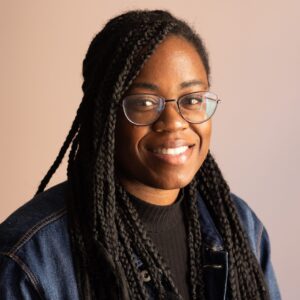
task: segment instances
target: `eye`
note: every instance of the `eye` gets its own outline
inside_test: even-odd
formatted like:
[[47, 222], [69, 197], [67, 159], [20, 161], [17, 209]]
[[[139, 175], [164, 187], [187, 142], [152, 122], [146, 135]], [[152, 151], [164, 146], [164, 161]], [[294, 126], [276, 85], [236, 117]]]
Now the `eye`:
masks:
[[156, 104], [155, 103], [155, 102], [151, 100], [147, 99], [139, 98], [141, 99], [136, 99], [135, 104], [137, 106], [141, 106], [150, 107]]
[[149, 95], [133, 95], [124, 99], [125, 104], [127, 108], [133, 111], [146, 111], [154, 109], [158, 106], [159, 101], [155, 96]]
[[189, 100], [189, 104], [192, 105], [198, 104], [202, 99], [198, 99], [192, 98], [190, 99]]
[[182, 98], [181, 98], [180, 102], [180, 106], [184, 109], [192, 110], [197, 109], [201, 109], [201, 108], [203, 104], [203, 100], [204, 100], [202, 96], [200, 95], [188, 95]]

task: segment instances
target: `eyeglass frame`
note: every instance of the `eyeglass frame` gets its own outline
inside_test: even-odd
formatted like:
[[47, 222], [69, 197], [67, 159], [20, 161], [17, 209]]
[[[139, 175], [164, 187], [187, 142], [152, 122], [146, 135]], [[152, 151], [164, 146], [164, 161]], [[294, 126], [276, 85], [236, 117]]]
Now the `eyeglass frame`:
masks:
[[[121, 102], [122, 102], [122, 106], [124, 114], [127, 120], [131, 123], [137, 126], [148, 126], [153, 124], [158, 120], [165, 108], [165, 104], [168, 102], [176, 102], [176, 104], [177, 110], [180, 116], [187, 122], [191, 124], [201, 124], [209, 120], [213, 116], [216, 111], [218, 105], [221, 101], [218, 96], [214, 93], [209, 91], [198, 91], [194, 92], [188, 93], [173, 99], [167, 99], [162, 96], [155, 94], [142, 93], [136, 94], [131, 94], [124, 97]], [[156, 119], [152, 122], [148, 124], [139, 124], [135, 123], [131, 120], [129, 118], [126, 113], [124, 105], [124, 99], [125, 99], [130, 96], [138, 96], [140, 95], [156, 96], [161, 100], [163, 100], [163, 106], [161, 111], [158, 115]], [[182, 114], [179, 105], [179, 100], [184, 97], [192, 94], [203, 93], [210, 93], [216, 96], [217, 99], [209, 99], [215, 102], [217, 103], [213, 112], [209, 118], [203, 121], [199, 122], [192, 122], [186, 119], [185, 118]]]

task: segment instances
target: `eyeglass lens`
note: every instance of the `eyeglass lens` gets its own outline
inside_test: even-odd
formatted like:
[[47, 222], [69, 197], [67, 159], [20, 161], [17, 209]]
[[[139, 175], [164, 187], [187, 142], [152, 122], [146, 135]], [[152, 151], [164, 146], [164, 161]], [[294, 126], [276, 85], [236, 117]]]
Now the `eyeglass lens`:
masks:
[[[158, 119], [164, 108], [166, 100], [156, 95], [140, 94], [138, 95], [130, 95], [124, 98], [123, 105], [124, 112], [129, 121], [137, 125], [149, 125], [153, 123]], [[216, 109], [218, 101], [218, 97], [214, 94], [210, 92], [198, 92], [185, 95], [179, 98], [177, 102], [180, 114], [187, 121], [193, 123], [201, 123], [206, 121], [212, 116]]]

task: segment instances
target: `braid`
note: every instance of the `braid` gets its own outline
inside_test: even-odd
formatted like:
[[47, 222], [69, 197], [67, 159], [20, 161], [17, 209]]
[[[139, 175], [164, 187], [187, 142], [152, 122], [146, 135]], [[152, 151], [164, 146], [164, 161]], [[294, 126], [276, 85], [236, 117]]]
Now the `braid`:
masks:
[[[60, 164], [71, 144], [67, 172], [69, 185], [67, 203], [69, 228], [80, 299], [95, 300], [104, 293], [109, 299], [111, 291], [106, 289], [106, 284], [115, 284], [119, 291], [122, 284], [128, 291], [129, 299], [148, 299], [149, 292], [140, 275], [136, 261], [137, 256], [143, 263], [149, 274], [154, 289], [155, 299], [167, 299], [166, 289], [173, 291], [175, 299], [182, 299], [166, 264], [148, 235], [127, 193], [117, 180], [115, 169], [115, 130], [118, 110], [123, 97], [156, 47], [170, 34], [182, 36], [194, 45], [202, 60], [208, 77], [210, 72], [207, 53], [201, 39], [184, 21], [176, 19], [166, 11], [130, 11], [109, 21], [101, 32], [97, 34], [91, 43], [83, 63], [83, 99], [69, 133], [55, 161], [39, 185], [37, 193], [42, 192]], [[197, 202], [197, 193], [200, 192], [206, 202], [224, 240], [224, 244], [229, 256], [229, 299], [268, 299], [263, 275], [251, 250], [245, 233], [242, 228], [234, 205], [230, 197], [230, 190], [213, 158], [209, 153], [201, 168], [187, 188], [190, 199], [186, 212], [188, 216], [188, 242], [191, 294], [192, 299], [205, 299], [203, 273], [202, 250], [202, 239]], [[103, 270], [113, 270], [111, 274], [103, 275]]]
[[238, 214], [230, 196], [230, 190], [211, 154], [209, 152], [198, 174], [200, 184], [199, 189], [204, 197], [216, 221], [229, 255], [229, 283], [231, 299], [268, 299], [267, 291], [262, 272], [254, 255], [251, 249], [246, 235], [239, 220]]
[[201, 260], [202, 252], [202, 238], [200, 228], [199, 217], [197, 203], [197, 179], [194, 179], [191, 183], [189, 188], [190, 204], [189, 212], [188, 237], [190, 256], [190, 261], [191, 291], [192, 299], [204, 299], [204, 287], [202, 269], [202, 258]]
[[138, 246], [136, 250], [132, 249], [132, 251], [140, 251], [136, 254], [138, 254], [140, 258], [148, 264], [149, 272], [159, 292], [158, 296], [162, 297], [164, 292], [161, 283], [162, 279], [164, 279], [160, 277], [163, 276], [171, 287], [175, 292], [180, 299], [178, 291], [171, 277], [170, 271], [148, 235], [142, 223], [139, 218], [138, 214], [132, 204], [128, 196], [124, 190], [120, 185], [119, 190], [122, 196], [122, 203], [121, 203], [123, 210], [121, 215], [125, 218], [127, 227], [132, 229], [131, 235], [134, 240], [134, 244]]
[[47, 173], [41, 182], [36, 193], [36, 195], [44, 191], [45, 188], [49, 182], [51, 178], [61, 163], [64, 156], [72, 141], [72, 140], [78, 129], [78, 118], [77, 115], [70, 130], [65, 141], [62, 146], [57, 157]]
[[[77, 113], [73, 122], [70, 130], [55, 160], [50, 168], [40, 183], [37, 190], [36, 195], [44, 191], [51, 178], [61, 163], [68, 149], [74, 138], [78, 133], [80, 125], [80, 119], [82, 119], [86, 116], [84, 116], [86, 107], [86, 103], [85, 98], [87, 97], [84, 97], [77, 111]], [[74, 143], [78, 144], [78, 140]]]

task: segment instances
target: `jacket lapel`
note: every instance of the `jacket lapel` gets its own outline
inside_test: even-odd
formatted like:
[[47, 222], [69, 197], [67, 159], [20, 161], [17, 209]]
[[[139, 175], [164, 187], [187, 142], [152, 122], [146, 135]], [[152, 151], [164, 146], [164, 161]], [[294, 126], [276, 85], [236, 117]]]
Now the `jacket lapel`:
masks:
[[204, 202], [199, 193], [198, 196], [198, 207], [199, 211], [201, 228], [203, 239], [204, 246], [203, 249], [203, 268], [205, 291], [206, 298], [210, 300], [225, 300], [226, 298], [227, 281], [228, 273], [228, 253], [224, 249], [223, 242], [221, 237]]
[[215, 300], [225, 300], [226, 296], [227, 281], [228, 263], [228, 255], [226, 251], [217, 250], [217, 251], [208, 248], [204, 250], [203, 263], [203, 268], [205, 291], [206, 299]]

